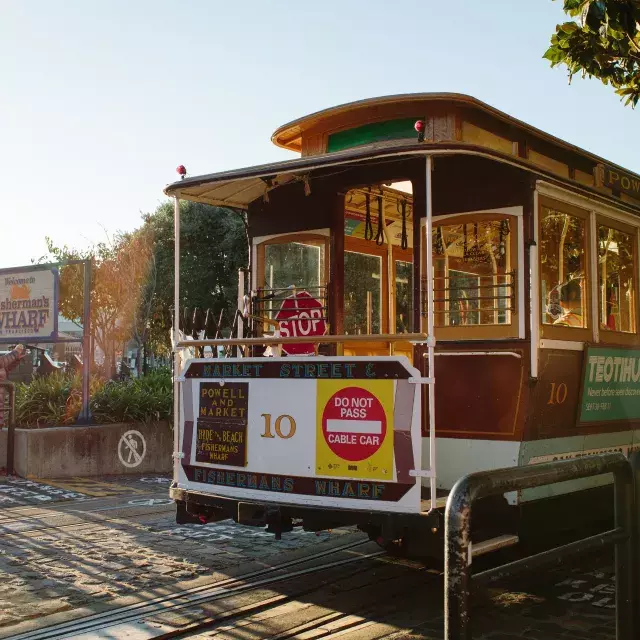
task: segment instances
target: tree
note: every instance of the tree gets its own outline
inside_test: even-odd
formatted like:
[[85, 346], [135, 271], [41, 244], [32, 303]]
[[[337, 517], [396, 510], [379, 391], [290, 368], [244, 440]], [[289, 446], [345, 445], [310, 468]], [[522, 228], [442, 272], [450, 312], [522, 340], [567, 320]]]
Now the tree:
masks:
[[[150, 307], [148, 300], [155, 290], [153, 238], [149, 233], [134, 232], [133, 234], [117, 234], [107, 242], [99, 243], [86, 250], [71, 249], [67, 246], [56, 247], [50, 238], [46, 239], [49, 252], [55, 261], [80, 260], [90, 260], [92, 264], [91, 297], [91, 335], [94, 343], [104, 354], [105, 375], [111, 376], [115, 367], [115, 352], [132, 337], [144, 338]], [[80, 264], [62, 266], [60, 273], [59, 309], [63, 316], [81, 326], [84, 320], [84, 266]], [[143, 317], [146, 309], [147, 317]]]
[[[181, 200], [180, 279], [180, 307], [211, 309], [217, 318], [222, 310], [230, 317], [236, 306], [238, 278], [238, 269], [248, 266], [248, 250], [246, 221], [243, 213], [234, 210]], [[156, 273], [156, 284], [153, 295], [149, 317], [149, 344], [157, 354], [167, 354], [170, 349], [170, 335], [174, 302], [174, 206], [172, 201], [160, 204], [154, 213], [143, 216], [144, 224], [138, 232], [150, 234], [154, 239], [154, 262]]]
[[569, 21], [556, 26], [556, 32], [551, 39], [551, 45], [543, 56], [551, 61], [552, 67], [562, 63], [568, 67], [570, 81], [574, 74], [598, 78], [606, 85], [611, 85], [626, 103], [635, 106], [640, 98], [640, 2], [636, 0], [564, 0], [564, 12], [579, 21]]
[[[174, 204], [169, 201], [160, 205], [154, 213], [143, 215], [143, 226], [130, 233], [119, 233], [107, 242], [97, 244], [86, 250], [55, 247], [48, 237], [47, 245], [52, 258], [57, 261], [91, 259], [93, 264], [91, 299], [91, 332], [96, 344], [105, 355], [105, 373], [110, 376], [114, 372], [116, 351], [123, 348], [132, 340], [138, 348], [138, 370], [142, 370], [140, 352], [144, 347], [160, 356], [170, 353], [170, 330], [172, 325], [174, 281]], [[230, 317], [237, 300], [238, 269], [248, 265], [247, 235], [246, 220], [241, 212], [182, 200], [181, 205], [181, 270], [180, 307], [211, 309], [217, 319], [222, 310]], [[67, 265], [60, 270], [60, 312], [68, 319], [80, 325], [83, 321], [84, 297], [83, 265]]]

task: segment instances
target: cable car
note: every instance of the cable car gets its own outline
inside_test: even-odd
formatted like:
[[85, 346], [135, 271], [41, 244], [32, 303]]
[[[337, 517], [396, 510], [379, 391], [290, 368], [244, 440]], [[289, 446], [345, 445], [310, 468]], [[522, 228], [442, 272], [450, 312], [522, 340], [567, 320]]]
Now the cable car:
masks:
[[[179, 523], [228, 519], [267, 527], [277, 535], [299, 525], [310, 531], [355, 524], [384, 544], [397, 540], [418, 544], [441, 530], [447, 492], [460, 477], [471, 472], [638, 448], [640, 376], [638, 321], [638, 229], [640, 225], [640, 177], [465, 95], [424, 93], [369, 99], [326, 109], [279, 127], [271, 138], [276, 145], [301, 156], [283, 162], [181, 179], [164, 189], [176, 204], [175, 365], [175, 463], [172, 489]], [[251, 268], [240, 274], [238, 308], [231, 338], [193, 340], [179, 332], [180, 200], [237, 208], [247, 213]], [[593, 514], [609, 478], [595, 478], [523, 491], [486, 504], [487, 526], [508, 521], [520, 534], [541, 507]], [[204, 347], [218, 348], [224, 357], [203, 357]]]

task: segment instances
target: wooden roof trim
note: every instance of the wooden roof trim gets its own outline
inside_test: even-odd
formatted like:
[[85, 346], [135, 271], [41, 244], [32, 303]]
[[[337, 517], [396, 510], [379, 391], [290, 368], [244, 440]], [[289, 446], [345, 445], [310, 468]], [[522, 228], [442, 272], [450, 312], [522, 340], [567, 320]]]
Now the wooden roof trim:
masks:
[[[363, 162], [432, 154], [435, 157], [453, 155], [470, 155], [500, 162], [528, 172], [572, 191], [592, 197], [603, 203], [636, 216], [640, 216], [640, 204], [626, 202], [569, 178], [561, 177], [525, 159], [475, 145], [460, 143], [451, 143], [446, 147], [439, 143], [411, 143], [394, 149], [380, 148], [363, 150], [356, 149], [317, 156], [299, 158], [288, 161], [250, 167], [243, 169], [194, 177], [172, 183], [163, 190], [166, 195], [217, 206], [246, 209], [250, 202], [261, 196], [259, 193], [248, 201], [232, 199], [221, 201], [211, 198], [205, 198], [204, 194], [209, 193], [213, 196], [218, 186], [223, 186], [235, 181], [247, 181], [234, 192], [235, 196], [244, 191], [248, 191], [264, 184], [266, 189], [264, 178], [273, 178], [283, 174], [300, 175], [317, 170]], [[207, 186], [204, 190], [189, 193], [189, 189]], [[283, 184], [290, 182], [289, 178]]]
[[271, 140], [277, 146], [293, 151], [300, 152], [302, 148], [301, 139], [303, 132], [314, 127], [323, 120], [346, 113], [388, 104], [436, 102], [450, 102], [454, 105], [470, 108], [490, 116], [552, 145], [581, 156], [598, 164], [603, 164], [639, 178], [638, 174], [557, 137], [509, 115], [480, 100], [466, 94], [450, 93], [416, 93], [414, 94], [400, 94], [366, 99], [340, 105], [316, 112], [290, 122], [278, 128], [272, 135]]

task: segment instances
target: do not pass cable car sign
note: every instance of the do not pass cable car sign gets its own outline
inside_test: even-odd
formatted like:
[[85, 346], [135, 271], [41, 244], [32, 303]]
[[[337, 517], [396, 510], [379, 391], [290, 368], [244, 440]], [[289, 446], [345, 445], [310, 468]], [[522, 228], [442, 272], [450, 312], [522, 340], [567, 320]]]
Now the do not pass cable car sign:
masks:
[[385, 411], [377, 397], [367, 390], [359, 387], [348, 387], [335, 393], [325, 407], [322, 420], [322, 427], [325, 440], [332, 451], [342, 459], [350, 461], [359, 461], [369, 458], [379, 450], [385, 438], [387, 428]]
[[316, 472], [334, 476], [391, 480], [393, 476], [393, 430], [394, 382], [390, 380], [368, 380], [348, 381], [318, 380]]
[[[327, 324], [324, 318], [322, 303], [306, 291], [300, 291], [285, 299], [275, 318], [279, 323], [279, 332], [282, 337], [306, 337], [321, 336], [325, 334], [327, 329]], [[284, 352], [290, 355], [309, 355], [315, 353], [314, 345], [310, 343], [301, 343], [299, 344], [284, 344], [282, 348]]]

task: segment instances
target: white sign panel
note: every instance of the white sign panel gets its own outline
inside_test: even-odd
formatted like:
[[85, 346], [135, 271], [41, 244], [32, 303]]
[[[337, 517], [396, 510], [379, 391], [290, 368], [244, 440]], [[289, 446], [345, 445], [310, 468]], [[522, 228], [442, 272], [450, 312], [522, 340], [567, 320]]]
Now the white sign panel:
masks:
[[284, 358], [193, 360], [187, 363], [181, 387], [181, 433], [182, 453], [179, 486], [244, 500], [337, 508], [417, 513], [420, 509], [420, 481], [409, 473], [421, 467], [420, 388], [415, 381], [419, 374], [404, 357], [357, 358], [353, 357], [316, 357], [304, 359]]
[[25, 341], [37, 341], [41, 342], [57, 337], [58, 321], [58, 269], [49, 267], [40, 269], [29, 268], [4, 270], [0, 271], [0, 342], [9, 343], [17, 343]]

